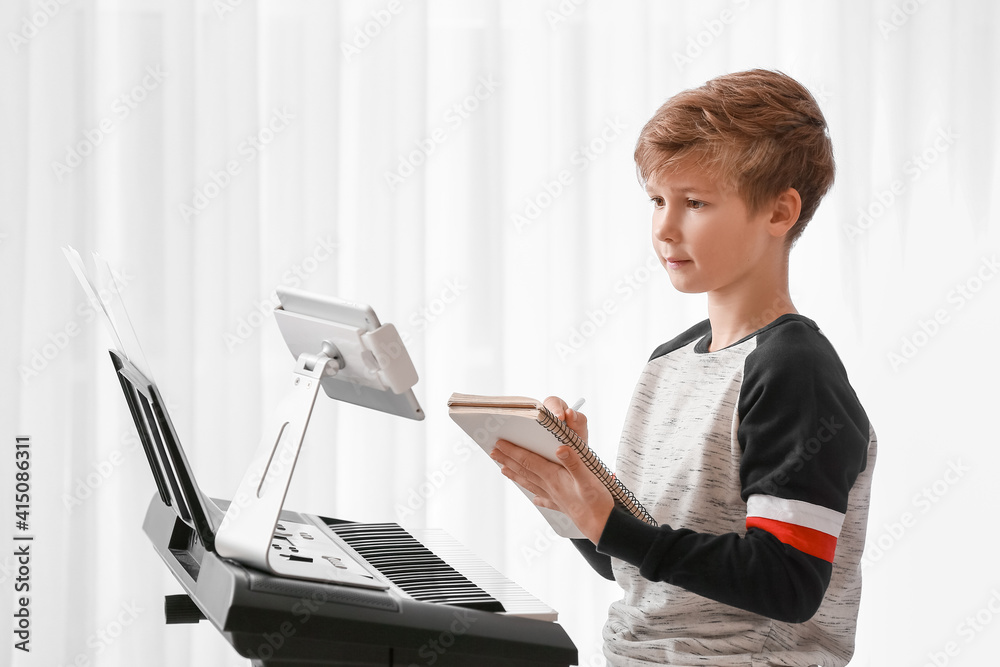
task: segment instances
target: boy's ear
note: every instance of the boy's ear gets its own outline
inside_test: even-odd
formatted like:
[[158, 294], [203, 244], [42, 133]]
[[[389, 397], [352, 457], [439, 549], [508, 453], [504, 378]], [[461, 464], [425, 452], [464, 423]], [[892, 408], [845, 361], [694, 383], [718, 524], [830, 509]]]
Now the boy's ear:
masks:
[[783, 236], [797, 223], [801, 210], [801, 197], [795, 188], [788, 188], [777, 196], [772, 206], [771, 217], [769, 221], [769, 230], [772, 236], [779, 237]]

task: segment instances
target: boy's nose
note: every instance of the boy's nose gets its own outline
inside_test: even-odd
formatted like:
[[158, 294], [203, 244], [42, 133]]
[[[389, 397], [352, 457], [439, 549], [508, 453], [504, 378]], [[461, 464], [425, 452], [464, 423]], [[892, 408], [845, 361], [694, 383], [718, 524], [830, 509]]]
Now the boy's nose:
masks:
[[669, 206], [665, 206], [655, 211], [653, 217], [653, 236], [658, 240], [663, 241], [672, 240], [676, 241], [679, 232], [678, 219], [676, 212], [672, 213]]

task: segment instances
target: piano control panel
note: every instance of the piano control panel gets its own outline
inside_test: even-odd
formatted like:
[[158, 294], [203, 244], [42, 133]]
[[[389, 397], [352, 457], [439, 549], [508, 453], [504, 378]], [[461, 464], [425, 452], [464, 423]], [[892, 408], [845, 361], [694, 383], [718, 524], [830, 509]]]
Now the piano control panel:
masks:
[[341, 546], [310, 524], [281, 520], [277, 525], [271, 544], [272, 550], [270, 562], [275, 569], [285, 576], [379, 590], [388, 590], [391, 586], [362, 561], [357, 559]]

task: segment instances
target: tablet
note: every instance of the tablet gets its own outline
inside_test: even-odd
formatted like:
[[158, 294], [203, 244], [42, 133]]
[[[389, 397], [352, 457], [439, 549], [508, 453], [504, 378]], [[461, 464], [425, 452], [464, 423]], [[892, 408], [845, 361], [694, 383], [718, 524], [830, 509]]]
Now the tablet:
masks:
[[[424, 414], [411, 388], [417, 380], [417, 375], [403, 343], [392, 324], [382, 325], [370, 305], [279, 286], [276, 290], [281, 306], [275, 310], [275, 318], [287, 346], [296, 359], [302, 354], [316, 354], [322, 350], [325, 342], [332, 343], [340, 353], [344, 366], [334, 376], [324, 376], [320, 382], [330, 398], [417, 420], [424, 420]], [[398, 386], [400, 377], [406, 379], [396, 392], [388, 388], [385, 374], [375, 372], [391, 365], [395, 382], [387, 382]], [[372, 334], [368, 341], [377, 341], [378, 347], [374, 352], [362, 342], [361, 335]]]
[[365, 331], [374, 331], [381, 325], [373, 309], [367, 304], [359, 303], [321, 294], [308, 292], [292, 288], [278, 287], [276, 291], [282, 306], [285, 310], [354, 326]]

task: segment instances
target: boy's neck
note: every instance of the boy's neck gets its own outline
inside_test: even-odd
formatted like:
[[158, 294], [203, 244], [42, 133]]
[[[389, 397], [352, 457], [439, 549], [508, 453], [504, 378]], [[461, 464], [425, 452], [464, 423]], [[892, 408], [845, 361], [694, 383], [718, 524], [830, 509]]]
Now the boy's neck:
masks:
[[782, 315], [798, 312], [791, 301], [788, 286], [787, 265], [772, 275], [762, 277], [736, 291], [726, 293], [708, 292], [708, 312], [712, 334], [709, 351], [715, 351], [727, 347], [764, 327]]

